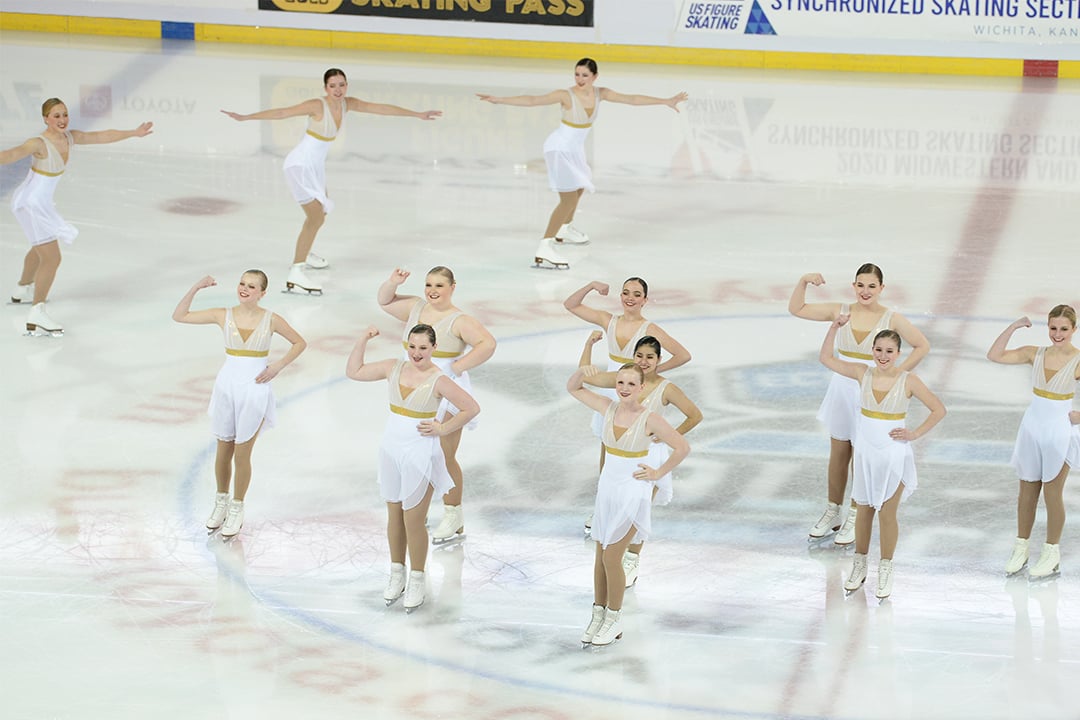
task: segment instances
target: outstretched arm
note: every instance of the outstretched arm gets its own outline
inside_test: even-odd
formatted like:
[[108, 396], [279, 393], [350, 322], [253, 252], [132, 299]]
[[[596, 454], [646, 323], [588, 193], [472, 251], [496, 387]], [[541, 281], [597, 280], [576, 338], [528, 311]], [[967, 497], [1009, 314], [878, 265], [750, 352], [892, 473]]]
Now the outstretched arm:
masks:
[[500, 104], [529, 107], [556, 104], [560, 104], [565, 108], [570, 108], [570, 98], [567, 90], [556, 90], [543, 95], [497, 96], [480, 93], [475, 94], [482, 101], [493, 104]]
[[347, 361], [346, 370], [346, 376], [351, 379], [359, 381], [373, 381], [387, 378], [394, 364], [394, 360], [386, 360], [373, 363], [365, 363], [364, 357], [367, 343], [373, 338], [379, 335], [378, 329], [370, 325], [358, 339], [353, 348]]
[[426, 120], [432, 120], [442, 115], [442, 111], [435, 110], [415, 111], [389, 104], [367, 102], [354, 97], [346, 97], [346, 103], [349, 111], [388, 116], [411, 117]]
[[903, 316], [899, 314], [894, 314], [893, 321], [895, 329], [901, 337], [912, 348], [906, 357], [899, 365], [903, 370], [911, 371], [926, 357], [930, 350], [930, 345], [928, 340], [922, 332]]
[[864, 364], [842, 361], [834, 357], [833, 349], [835, 344], [835, 337], [837, 330], [848, 322], [851, 316], [841, 315], [831, 324], [823, 342], [819, 354], [819, 359], [821, 363], [831, 370], [841, 375], [860, 381], [868, 369]]
[[413, 306], [420, 298], [414, 295], [397, 295], [397, 289], [406, 281], [410, 274], [409, 272], [400, 268], [395, 268], [388, 279], [381, 284], [377, 293], [377, 300], [381, 308], [387, 313], [403, 322], [407, 321]]
[[255, 383], [265, 383], [271, 380], [283, 369], [294, 361], [307, 347], [306, 341], [281, 317], [276, 314], [272, 314], [271, 321], [271, 331], [280, 335], [291, 343], [289, 350], [282, 358], [268, 365], [255, 379]]
[[8, 164], [32, 155], [36, 155], [40, 157], [46, 157], [46, 149], [44, 145], [44, 141], [38, 137], [34, 137], [17, 146], [1, 151], [0, 152], [0, 164]]
[[221, 109], [222, 113], [237, 121], [262, 120], [275, 120], [306, 115], [313, 116], [322, 112], [322, 102], [318, 99], [311, 99], [288, 107], [268, 109], [249, 114], [242, 114]]
[[1003, 364], [1031, 364], [1034, 360], [1035, 354], [1037, 349], [1033, 346], [1025, 346], [1010, 350], [1006, 349], [1011, 336], [1017, 329], [1031, 327], [1031, 320], [1025, 316], [1015, 321], [1006, 328], [995, 340], [987, 354], [987, 358], [991, 361]]
[[594, 289], [600, 296], [607, 296], [609, 292], [609, 285], [598, 281], [593, 281], [570, 295], [564, 302], [564, 307], [579, 318], [606, 329], [612, 317], [611, 313], [593, 308], [583, 304], [586, 296]]
[[131, 130], [117, 130], [113, 129], [100, 131], [88, 132], [74, 130], [70, 131], [75, 144], [89, 145], [94, 144], [105, 144], [112, 143], [135, 137], [144, 137], [152, 133], [153, 122], [145, 122]]
[[600, 88], [600, 96], [603, 101], [639, 106], [652, 105], [665, 105], [679, 113], [678, 104], [687, 100], [688, 96], [686, 92], [681, 92], [668, 98], [662, 98], [638, 94], [622, 94], [607, 88]]
[[190, 324], [210, 324], [215, 323], [220, 326], [224, 326], [225, 311], [223, 307], [191, 312], [190, 307], [195, 296], [199, 290], [217, 285], [216, 280], [210, 276], [206, 276], [199, 281], [181, 298], [172, 315], [173, 321]]
[[578, 368], [572, 376], [568, 379], [567, 386], [567, 391], [576, 399], [594, 411], [602, 413], [606, 411], [612, 400], [584, 388], [583, 384], [584, 368]]
[[836, 318], [839, 313], [840, 305], [836, 303], [819, 303], [807, 304], [805, 298], [806, 290], [808, 285], [819, 286], [825, 284], [825, 280], [820, 273], [807, 273], [800, 278], [795, 287], [789, 300], [788, 310], [792, 315], [805, 319], [817, 321], [830, 321]]
[[945, 407], [939, 398], [915, 375], [909, 374], [907, 378], [907, 389], [929, 409], [930, 413], [926, 420], [913, 431], [903, 427], [894, 428], [889, 435], [895, 440], [907, 442], [918, 439], [928, 432], [945, 417], [946, 413]]

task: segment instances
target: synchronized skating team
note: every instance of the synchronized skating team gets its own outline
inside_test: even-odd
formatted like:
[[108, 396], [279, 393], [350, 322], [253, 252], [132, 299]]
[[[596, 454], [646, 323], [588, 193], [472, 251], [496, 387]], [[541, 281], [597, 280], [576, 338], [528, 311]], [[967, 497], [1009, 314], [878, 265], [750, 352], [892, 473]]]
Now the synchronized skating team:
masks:
[[[866, 580], [873, 520], [878, 517], [880, 545], [876, 597], [891, 596], [899, 504], [918, 487], [911, 443], [928, 433], [947, 414], [943, 403], [912, 371], [931, 349], [928, 340], [909, 320], [878, 302], [885, 285], [882, 269], [868, 262], [855, 272], [853, 302], [807, 303], [807, 288], [826, 282], [819, 273], [804, 274], [792, 292], [788, 310], [799, 318], [830, 323], [819, 353], [822, 364], [833, 371], [818, 417], [831, 435], [826, 511], [809, 531], [809, 539], [856, 547], [845, 590], [857, 591]], [[593, 432], [601, 440], [600, 471], [594, 507], [585, 527], [596, 543], [593, 610], [581, 642], [602, 647], [622, 637], [621, 612], [625, 589], [636, 583], [642, 546], [651, 533], [650, 507], [672, 499], [672, 472], [691, 450], [684, 436], [702, 420], [702, 412], [679, 387], [660, 374], [687, 364], [692, 356], [680, 343], [641, 314], [648, 301], [648, 283], [636, 276], [622, 283], [619, 314], [584, 304], [590, 293], [608, 296], [609, 285], [594, 281], [571, 294], [563, 304], [571, 313], [600, 328], [589, 336], [566, 391], [595, 412]], [[391, 564], [384, 599], [389, 606], [401, 596], [408, 612], [424, 603], [428, 532], [425, 520], [433, 495], [441, 495], [445, 512], [430, 536], [435, 545], [464, 538], [463, 473], [456, 456], [463, 429], [473, 424], [481, 409], [471, 394], [470, 371], [492, 358], [497, 341], [482, 324], [453, 305], [456, 280], [448, 267], [429, 270], [422, 296], [398, 294], [410, 273], [396, 268], [376, 292], [380, 307], [403, 323], [403, 359], [367, 361], [367, 343], [380, 333], [371, 326], [359, 337], [346, 363], [346, 376], [357, 381], [387, 380], [390, 414], [379, 450], [378, 484], [388, 512], [387, 533]], [[255, 439], [276, 420], [270, 381], [305, 350], [306, 342], [282, 317], [259, 306], [269, 284], [262, 270], [249, 270], [240, 276], [235, 307], [191, 310], [196, 293], [217, 283], [205, 276], [182, 297], [172, 316], [178, 323], [217, 324], [224, 333], [226, 360], [216, 379], [209, 410], [216, 447], [216, 496], [206, 527], [229, 539], [241, 531]], [[1024, 317], [1005, 328], [986, 354], [995, 363], [1032, 365], [1032, 399], [1021, 423], [1011, 463], [1019, 477], [1016, 541], [1004, 571], [1014, 575], [1026, 566], [1039, 497], [1043, 496], [1047, 517], [1046, 541], [1028, 576], [1045, 579], [1059, 573], [1059, 545], [1065, 518], [1063, 491], [1069, 469], [1080, 460], [1080, 414], [1071, 407], [1080, 372], [1080, 351], [1072, 342], [1078, 320], [1072, 307], [1060, 304], [1048, 312], [1049, 346], [1007, 348], [1013, 332], [1032, 323]], [[151, 122], [127, 131], [82, 132], [68, 128], [67, 106], [54, 97], [41, 107], [46, 131], [0, 154], [0, 164], [32, 157], [28, 178], [14, 191], [12, 209], [30, 244], [11, 302], [30, 305], [27, 332], [62, 335], [62, 326], [48, 315], [45, 304], [60, 262], [59, 242], [71, 243], [78, 232], [55, 211], [52, 194], [75, 145], [108, 143], [151, 134]], [[237, 121], [308, 116], [306, 135], [284, 161], [285, 181], [306, 215], [286, 281], [287, 290], [321, 294], [322, 288], [304, 270], [329, 264], [311, 251], [317, 233], [333, 206], [326, 193], [325, 157], [349, 110], [432, 120], [441, 114], [349, 98], [344, 71], [332, 68], [324, 74], [325, 97], [247, 115], [222, 111]], [[560, 104], [564, 120], [543, 146], [551, 188], [560, 195], [533, 259], [538, 265], [569, 266], [555, 246], [589, 241], [572, 223], [581, 193], [594, 190], [583, 146], [602, 100], [635, 105], [664, 104], [677, 111], [685, 92], [666, 98], [622, 94], [596, 86], [597, 64], [587, 57], [576, 64], [574, 86], [543, 95], [504, 97], [479, 94], [484, 102], [525, 106]], [[913, 396], [930, 411], [918, 428], [906, 428], [906, 412]], [[592, 364], [592, 347], [606, 337], [608, 357], [605, 369]], [[274, 333], [291, 343], [287, 352], [273, 362], [268, 359]], [[663, 417], [670, 404], [683, 418], [674, 429]], [[851, 477], [851, 507], [841, 508]]]

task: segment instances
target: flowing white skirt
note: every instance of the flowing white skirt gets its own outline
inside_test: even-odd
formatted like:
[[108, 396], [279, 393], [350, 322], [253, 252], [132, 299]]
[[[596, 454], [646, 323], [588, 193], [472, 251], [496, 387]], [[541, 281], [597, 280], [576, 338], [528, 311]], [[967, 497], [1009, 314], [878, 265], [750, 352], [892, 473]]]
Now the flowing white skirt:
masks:
[[556, 192], [570, 192], [582, 189], [595, 192], [591, 170], [586, 161], [585, 144], [590, 128], [576, 128], [561, 123], [545, 140], [543, 151], [551, 189]]
[[208, 410], [211, 420], [211, 429], [214, 436], [223, 441], [248, 442], [261, 428], [266, 429], [274, 426], [276, 419], [276, 406], [270, 383], [256, 383], [255, 379], [268, 365], [266, 357], [242, 357], [226, 355], [226, 360], [216, 378]]
[[[433, 357], [432, 362], [438, 367], [453, 381], [472, 396], [473, 392], [471, 381], [467, 371], [458, 376], [454, 376], [450, 367], [457, 358], [437, 358]], [[440, 403], [436, 418], [440, 422], [444, 421], [448, 413], [455, 416], [461, 411], [454, 404], [444, 397]], [[478, 416], [466, 425], [466, 429], [475, 430], [478, 426]]]
[[56, 240], [71, 244], [78, 234], [78, 230], [63, 219], [56, 210], [54, 202], [54, 193], [61, 176], [48, 176], [29, 170], [26, 178], [16, 189], [13, 194], [11, 207], [16, 218], [31, 245], [40, 245]]
[[434, 496], [442, 496], [455, 486], [446, 468], [445, 460], [438, 437], [425, 437], [418, 432], [417, 427], [422, 420], [391, 413], [386, 425], [379, 451], [378, 483], [383, 501], [394, 503], [400, 502], [405, 510], [415, 507], [421, 502], [429, 485], [434, 486]]
[[333, 211], [334, 203], [327, 197], [325, 173], [325, 163], [331, 143], [320, 140], [306, 133], [298, 145], [287, 155], [283, 167], [285, 178], [290, 191], [296, 201], [302, 205], [317, 199], [321, 204], [326, 215]]
[[605, 548], [626, 536], [632, 528], [636, 528], [635, 542], [645, 542], [651, 533], [651, 508], [654, 483], [635, 479], [632, 474], [642, 462], [648, 465], [648, 457], [628, 458], [608, 453], [599, 479], [592, 521], [591, 537]]
[[901, 482], [905, 485], [900, 501], [905, 500], [917, 487], [917, 477], [913, 453], [910, 443], [894, 440], [888, 435], [892, 429], [905, 426], [903, 420], [884, 420], [866, 417], [860, 411], [853, 454], [854, 476], [852, 491], [852, 498], [857, 504], [881, 509], [882, 505], [894, 495]]
[[[843, 441], [854, 441], [861, 409], [860, 386], [858, 381], [832, 372], [826, 393], [820, 406], [816, 417], [826, 428], [831, 438]], [[844, 356], [843, 360], [851, 362], [864, 362], [868, 367], [872, 367], [872, 361], [858, 361]]]
[[1021, 480], [1050, 482], [1058, 475], [1065, 464], [1072, 468], [1080, 462], [1080, 427], [1070, 424], [1068, 414], [1072, 407], [1072, 400], [1053, 400], [1034, 395], [1032, 401], [1024, 415], [1018, 432], [1011, 461], [1012, 466]]

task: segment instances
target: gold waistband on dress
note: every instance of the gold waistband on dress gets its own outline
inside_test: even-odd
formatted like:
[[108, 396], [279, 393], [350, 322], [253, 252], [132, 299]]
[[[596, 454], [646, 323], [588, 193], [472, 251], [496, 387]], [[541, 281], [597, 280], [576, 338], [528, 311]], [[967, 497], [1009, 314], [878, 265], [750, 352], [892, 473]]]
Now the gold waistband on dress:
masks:
[[886, 420], [902, 420], [906, 418], [906, 413], [886, 413], [862, 408], [861, 413], [865, 416], [875, 419]]
[[270, 354], [268, 350], [250, 350], [226, 348], [225, 351], [227, 355], [242, 357], [266, 357]]
[[306, 134], [324, 142], [332, 142], [336, 139], [332, 137], [326, 137], [319, 134], [311, 130], [307, 130]]
[[1064, 394], [1051, 392], [1037, 388], [1033, 388], [1033, 394], [1037, 396], [1052, 400], [1070, 400], [1074, 398], [1074, 393]]
[[580, 129], [584, 129], [591, 128], [592, 123], [582, 124], [573, 123], [562, 119], [562, 124], [575, 128]]
[[625, 358], [609, 353], [609, 358], [614, 362], [625, 364], [634, 362], [633, 358]]
[[42, 170], [37, 168], [31, 167], [31, 170], [35, 173], [45, 176], [50, 177], [57, 177], [65, 173], [62, 169], [60, 172], [50, 172]]
[[845, 357], [853, 358], [863, 360], [874, 360], [873, 355], [869, 354], [843, 350], [839, 350], [837, 353]]
[[605, 451], [610, 454], [620, 457], [631, 458], [636, 458], [645, 457], [649, 454], [647, 450], [641, 451], [627, 451], [605, 445]]
[[436, 417], [437, 413], [433, 411], [431, 412], [423, 412], [411, 410], [397, 405], [390, 404], [390, 411], [396, 414], [411, 418], [424, 419], [432, 419]]

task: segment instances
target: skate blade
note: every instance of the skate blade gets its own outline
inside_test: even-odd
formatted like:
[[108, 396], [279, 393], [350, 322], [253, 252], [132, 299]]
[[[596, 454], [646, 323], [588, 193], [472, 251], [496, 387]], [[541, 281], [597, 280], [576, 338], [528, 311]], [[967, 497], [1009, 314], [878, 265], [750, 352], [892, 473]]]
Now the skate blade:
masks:
[[845, 586], [845, 595], [850, 596], [853, 594], [862, 590], [865, 583], [865, 579], [862, 584], [861, 582], [858, 588], [848, 590]]
[[288, 294], [305, 294], [309, 296], [321, 296], [323, 293], [322, 289], [312, 289], [304, 288], [298, 285], [287, 283], [287, 288], [281, 292]]
[[568, 262], [557, 262], [548, 260], [537, 256], [538, 257], [534, 257], [534, 267], [538, 269], [555, 270], [564, 269], [569, 270], [570, 267]]
[[592, 240], [587, 239], [580, 241], [565, 239], [555, 238], [555, 243], [562, 245], [585, 245], [589, 244]]
[[432, 544], [435, 546], [444, 546], [456, 544], [462, 542], [466, 539], [465, 533], [461, 532], [447, 538], [432, 538]]
[[394, 598], [389, 600], [384, 597], [385, 607], [389, 607], [396, 603], [398, 599], [402, 598], [403, 592], [402, 595], [398, 595], [398, 596]]
[[406, 614], [411, 614], [418, 609], [423, 606], [423, 603], [420, 605], [412, 607], [406, 607], [405, 610]]
[[1004, 576], [1008, 579], [1011, 578], [1015, 578], [1021, 575], [1028, 567], [1028, 563], [1026, 561], [1018, 570], [1011, 572], [1006, 572]]
[[1044, 576], [1038, 576], [1034, 577], [1029, 574], [1028, 579], [1030, 585], [1036, 585], [1058, 579], [1061, 575], [1059, 568], [1048, 575]]
[[24, 336], [31, 337], [51, 337], [60, 338], [64, 336], [64, 332], [62, 329], [56, 330], [48, 330], [39, 326], [33, 326], [27, 325], [26, 331], [24, 332]]
[[807, 542], [810, 544], [822, 545], [828, 542], [834, 542], [835, 537], [839, 530], [837, 529], [819, 537], [808, 536]]

